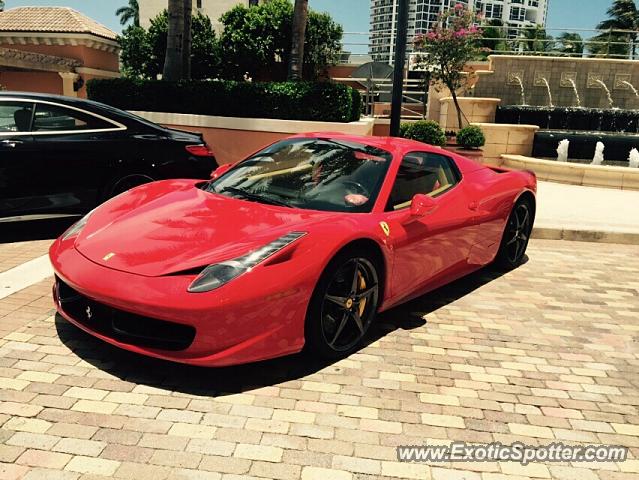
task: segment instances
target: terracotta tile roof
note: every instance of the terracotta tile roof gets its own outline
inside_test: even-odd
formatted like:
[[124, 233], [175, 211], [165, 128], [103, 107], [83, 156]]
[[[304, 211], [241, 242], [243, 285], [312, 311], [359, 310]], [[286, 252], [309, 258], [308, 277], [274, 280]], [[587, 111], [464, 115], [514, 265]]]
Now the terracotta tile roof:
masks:
[[16, 7], [0, 13], [0, 32], [35, 32], [58, 33], [80, 33], [91, 34], [111, 40], [116, 40], [117, 34], [103, 25], [73, 9], [66, 7]]

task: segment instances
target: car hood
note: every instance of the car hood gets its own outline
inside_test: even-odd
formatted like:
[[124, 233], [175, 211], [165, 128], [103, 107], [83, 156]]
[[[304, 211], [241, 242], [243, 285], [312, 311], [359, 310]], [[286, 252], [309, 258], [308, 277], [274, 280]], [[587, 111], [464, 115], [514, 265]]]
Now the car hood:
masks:
[[109, 268], [147, 276], [161, 276], [190, 270], [239, 256], [264, 245], [291, 231], [305, 231], [314, 222], [329, 221], [336, 215], [330, 212], [317, 212], [266, 205], [209, 193], [197, 188], [194, 181], [170, 180], [146, 185], [127, 192], [99, 207], [90, 216], [88, 222], [75, 242], [75, 249], [92, 261]]

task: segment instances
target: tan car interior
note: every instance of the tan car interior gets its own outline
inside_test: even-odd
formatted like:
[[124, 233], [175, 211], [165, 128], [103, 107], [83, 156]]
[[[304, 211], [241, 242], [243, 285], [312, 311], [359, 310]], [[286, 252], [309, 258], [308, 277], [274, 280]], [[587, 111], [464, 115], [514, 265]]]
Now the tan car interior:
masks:
[[425, 157], [421, 155], [407, 155], [402, 162], [391, 196], [389, 203], [394, 211], [409, 207], [415, 194], [425, 194], [434, 197], [444, 192], [449, 189], [454, 185], [451, 173], [446, 171], [443, 162], [439, 161], [435, 162], [428, 162], [432, 165], [426, 165], [427, 162]]

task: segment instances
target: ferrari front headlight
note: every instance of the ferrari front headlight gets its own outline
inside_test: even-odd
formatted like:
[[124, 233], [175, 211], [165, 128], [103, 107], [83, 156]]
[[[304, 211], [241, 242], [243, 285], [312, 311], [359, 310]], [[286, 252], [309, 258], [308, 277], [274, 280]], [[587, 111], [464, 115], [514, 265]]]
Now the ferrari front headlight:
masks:
[[64, 241], [68, 239], [78, 235], [86, 225], [90, 216], [93, 211], [91, 211], [67, 229], [67, 231], [63, 234], [62, 239]]
[[188, 292], [193, 293], [201, 293], [211, 291], [222, 286], [232, 280], [249, 271], [256, 266], [305, 235], [308, 232], [291, 232], [258, 249], [240, 257], [215, 264], [210, 265], [203, 270], [188, 288]]

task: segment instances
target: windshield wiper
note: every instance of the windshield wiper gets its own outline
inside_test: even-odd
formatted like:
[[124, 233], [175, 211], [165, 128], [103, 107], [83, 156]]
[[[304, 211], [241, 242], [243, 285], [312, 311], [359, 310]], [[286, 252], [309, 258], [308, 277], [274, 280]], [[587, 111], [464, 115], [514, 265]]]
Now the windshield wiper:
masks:
[[261, 195], [243, 190], [235, 187], [227, 186], [222, 189], [220, 193], [228, 192], [242, 197], [246, 199], [262, 203], [285, 207], [289, 208], [293, 208], [290, 204], [270, 197], [266, 197]]

